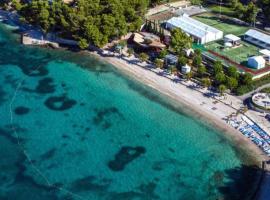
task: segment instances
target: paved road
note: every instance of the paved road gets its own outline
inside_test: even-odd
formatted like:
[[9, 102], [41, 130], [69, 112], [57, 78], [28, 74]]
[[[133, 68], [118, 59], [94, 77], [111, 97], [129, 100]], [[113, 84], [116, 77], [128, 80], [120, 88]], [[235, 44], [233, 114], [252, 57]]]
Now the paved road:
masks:
[[238, 96], [239, 99], [244, 100], [249, 97], [255, 92], [259, 92], [261, 90], [265, 88], [270, 87], [270, 83], [264, 85], [260, 87], [259, 87], [255, 90], [252, 91], [241, 96]]

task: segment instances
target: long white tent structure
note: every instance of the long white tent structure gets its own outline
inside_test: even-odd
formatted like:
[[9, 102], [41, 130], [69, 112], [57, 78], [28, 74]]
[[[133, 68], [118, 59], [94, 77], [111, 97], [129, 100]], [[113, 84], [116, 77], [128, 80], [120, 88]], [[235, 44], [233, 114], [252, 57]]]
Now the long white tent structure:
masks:
[[252, 29], [248, 30], [245, 34], [244, 39], [249, 42], [265, 49], [266, 49], [270, 50], [270, 35], [268, 35], [259, 31]]
[[223, 38], [223, 32], [217, 29], [198, 21], [186, 15], [185, 15], [178, 17], [174, 17], [167, 21], [166, 24], [166, 28], [170, 29], [179, 28], [191, 36], [195, 42], [202, 44], [221, 39]]

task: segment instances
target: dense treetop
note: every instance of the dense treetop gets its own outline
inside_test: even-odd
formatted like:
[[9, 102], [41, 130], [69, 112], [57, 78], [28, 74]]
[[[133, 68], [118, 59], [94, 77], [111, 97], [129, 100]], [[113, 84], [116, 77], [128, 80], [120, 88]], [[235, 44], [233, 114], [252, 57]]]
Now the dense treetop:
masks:
[[82, 43], [88, 42], [97, 46], [102, 46], [112, 39], [117, 38], [125, 34], [129, 31], [134, 31], [139, 29], [143, 22], [143, 17], [150, 3], [156, 2], [155, 1], [145, 0], [76, 0], [70, 5], [63, 3], [62, 0], [55, 0], [51, 2], [42, 0], [32, 0], [31, 3], [23, 3], [20, 5], [13, 3], [16, 6], [24, 20], [33, 24], [38, 25], [42, 28], [44, 32], [56, 31], [67, 37], [74, 38]]

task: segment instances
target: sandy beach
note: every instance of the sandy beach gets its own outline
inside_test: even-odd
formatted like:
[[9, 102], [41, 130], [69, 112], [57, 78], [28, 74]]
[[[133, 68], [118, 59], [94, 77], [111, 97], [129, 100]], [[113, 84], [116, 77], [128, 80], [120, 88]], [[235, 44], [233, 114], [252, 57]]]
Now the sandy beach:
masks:
[[[147, 69], [146, 64], [132, 64], [130, 61], [134, 58], [105, 57], [101, 56], [94, 52], [94, 56], [116, 67], [119, 71], [136, 80], [171, 98], [175, 103], [185, 107], [190, 111], [196, 114], [203, 120], [210, 124], [214, 127], [219, 129], [226, 133], [232, 140], [234, 144], [248, 152], [256, 158], [259, 162], [264, 161], [269, 159], [254, 143], [247, 138], [243, 136], [241, 132], [240, 132], [225, 122], [229, 115], [236, 113], [236, 110], [243, 104], [238, 100], [232, 104], [233, 97], [229, 95], [226, 100], [227, 104], [216, 100], [223, 99], [223, 97], [207, 97], [205, 94], [207, 93], [207, 89], [201, 89], [195, 90], [196, 84], [191, 81], [186, 81], [182, 80], [179, 82], [175, 82], [170, 79], [172, 75], [165, 76], [164, 75], [159, 75], [159, 70], [154, 71]], [[252, 113], [248, 113], [249, 117], [252, 116]]]

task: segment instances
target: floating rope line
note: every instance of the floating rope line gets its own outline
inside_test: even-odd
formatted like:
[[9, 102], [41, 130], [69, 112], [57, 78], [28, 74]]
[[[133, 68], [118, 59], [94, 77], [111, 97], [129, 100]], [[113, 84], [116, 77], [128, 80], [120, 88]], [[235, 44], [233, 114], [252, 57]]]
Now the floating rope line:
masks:
[[[24, 78], [18, 83], [16, 89], [15, 87], [15, 92], [14, 92], [9, 105], [10, 119], [11, 127], [16, 138], [17, 142], [17, 144], [21, 150], [24, 155], [26, 156], [27, 160], [33, 168], [42, 178], [45, 182], [46, 182], [47, 186], [52, 187], [60, 191], [62, 191], [77, 198], [82, 200], [86, 200], [87, 199], [73, 192], [62, 187], [55, 186], [55, 185], [51, 183], [49, 179], [43, 174], [41, 170], [38, 169], [32, 161], [31, 157], [30, 156], [27, 152], [23, 145], [20, 141], [19, 136], [17, 132], [16, 128], [13, 124], [14, 121], [12, 107], [18, 93], [23, 83], [28, 78], [25, 74], [25, 78]], [[43, 66], [40, 66], [35, 69], [32, 70], [29, 74], [30, 75], [34, 73], [32, 72], [39, 69]]]

